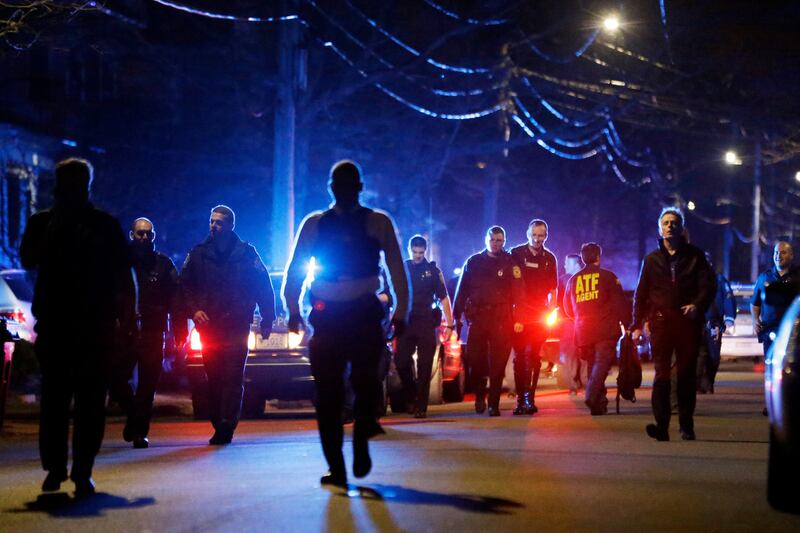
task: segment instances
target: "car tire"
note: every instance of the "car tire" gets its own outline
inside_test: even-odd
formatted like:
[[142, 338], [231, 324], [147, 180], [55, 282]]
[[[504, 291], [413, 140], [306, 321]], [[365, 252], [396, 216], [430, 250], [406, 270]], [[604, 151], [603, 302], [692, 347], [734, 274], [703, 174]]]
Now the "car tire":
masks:
[[767, 501], [774, 509], [789, 512], [795, 512], [800, 511], [800, 507], [796, 495], [796, 487], [797, 481], [800, 477], [800, 461], [790, 455], [783, 445], [777, 439], [774, 429], [771, 425], [769, 437], [769, 449], [767, 483]]
[[198, 389], [191, 390], [191, 397], [193, 413], [193, 418], [196, 420], [208, 420], [209, 416], [209, 412], [208, 397], [206, 392], [202, 391]]
[[246, 387], [242, 402], [242, 418], [251, 419], [260, 418], [264, 415], [266, 399], [263, 395], [255, 391], [250, 392]]
[[443, 384], [443, 398], [445, 402], [456, 402], [454, 403], [462, 402], [464, 398], [466, 381], [466, 371], [462, 360], [459, 372], [454, 379]]
[[429, 390], [429, 405], [438, 405], [444, 403], [443, 398], [443, 372], [442, 368], [443, 364], [443, 350], [441, 346], [439, 346], [434, 358], [431, 378]]

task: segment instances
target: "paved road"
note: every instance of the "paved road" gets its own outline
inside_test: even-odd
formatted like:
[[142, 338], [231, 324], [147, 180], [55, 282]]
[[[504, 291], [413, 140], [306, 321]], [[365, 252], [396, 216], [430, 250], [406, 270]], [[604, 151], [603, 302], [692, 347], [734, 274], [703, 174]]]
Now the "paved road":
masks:
[[121, 440], [121, 423], [112, 421], [94, 474], [100, 494], [87, 502], [73, 502], [66, 492], [42, 499], [38, 489], [43, 477], [37, 461], [35, 422], [17, 419], [4, 429], [0, 441], [0, 531], [592, 531], [800, 531], [800, 517], [771, 511], [765, 500], [767, 421], [760, 413], [762, 405], [761, 375], [752, 373], [748, 363], [727, 366], [714, 396], [700, 396], [696, 426], [699, 441], [659, 443], [646, 438], [643, 427], [650, 421], [648, 389], [641, 390], [638, 404], [624, 403], [622, 416], [588, 417], [580, 399], [550, 390], [536, 400], [542, 411], [533, 418], [510, 417], [511, 400], [505, 400], [503, 417], [490, 419], [473, 414], [468, 403], [431, 407], [431, 417], [423, 421], [391, 416], [384, 420], [388, 434], [372, 443], [375, 471], [363, 480], [351, 479], [350, 491], [321, 489], [317, 479], [325, 468], [311, 414], [282, 413], [243, 423], [231, 447], [208, 447], [209, 425], [178, 417], [157, 420], [153, 427], [151, 449], [134, 450]]

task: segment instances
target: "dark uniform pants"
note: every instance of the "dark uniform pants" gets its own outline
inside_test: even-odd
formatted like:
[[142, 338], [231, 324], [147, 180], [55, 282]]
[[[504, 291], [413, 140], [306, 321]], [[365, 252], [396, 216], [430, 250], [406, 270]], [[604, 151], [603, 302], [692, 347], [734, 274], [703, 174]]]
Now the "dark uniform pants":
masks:
[[609, 339], [609, 340], [598, 342], [594, 344], [579, 347], [581, 358], [586, 360], [590, 370], [585, 396], [585, 403], [593, 410], [600, 410], [606, 407], [608, 403], [607, 394], [607, 390], [605, 386], [605, 382], [616, 355], [616, 339]]
[[350, 380], [354, 394], [354, 439], [369, 438], [377, 424], [375, 405], [381, 390], [378, 368], [385, 341], [384, 331], [381, 322], [384, 316], [384, 310], [378, 299], [372, 296], [353, 302], [342, 303], [316, 302], [309, 320], [315, 331], [309, 345], [310, 358], [317, 396], [315, 405], [322, 448], [331, 472], [338, 475], [346, 472], [342, 453], [343, 437], [342, 410], [345, 392], [344, 377], [349, 361], [350, 365]]
[[[43, 470], [61, 473], [67, 472], [70, 406], [73, 401], [72, 417], [74, 421], [72, 444], [73, 451], [72, 480], [91, 477], [94, 460], [101, 446], [105, 425], [105, 405], [108, 376], [108, 362], [112, 352], [112, 334], [110, 330], [95, 337], [88, 338], [76, 335], [76, 331], [51, 331], [43, 328], [38, 331], [36, 351], [40, 364], [42, 377], [39, 446]], [[97, 334], [98, 327], [84, 325], [85, 330]]]
[[719, 368], [721, 360], [721, 348], [722, 338], [721, 334], [717, 336], [712, 336], [709, 328], [704, 327], [702, 331], [702, 339], [699, 348], [699, 354], [697, 366], [697, 381], [696, 386], [699, 391], [709, 391], [715, 382], [715, 378]]
[[249, 329], [236, 332], [218, 332], [200, 331], [204, 342], [203, 360], [208, 382], [209, 418], [215, 430], [219, 432], [232, 434], [238, 424], [241, 408], [244, 389], [243, 384], [245, 366], [247, 355], [247, 337]]
[[[398, 374], [402, 382], [406, 401], [410, 403], [416, 401], [416, 410], [425, 411], [428, 405], [432, 368], [436, 347], [436, 330], [431, 324], [431, 320], [422, 320], [412, 316], [408, 327], [403, 335], [398, 338], [395, 359]], [[414, 381], [413, 354], [417, 351], [417, 379]]]
[[663, 429], [668, 429], [671, 412], [670, 396], [671, 384], [671, 365], [673, 354], [675, 355], [677, 371], [677, 393], [680, 427], [687, 431], [694, 431], [693, 417], [696, 403], [696, 370], [699, 346], [701, 341], [701, 333], [702, 323], [677, 316], [668, 318], [659, 317], [650, 321], [651, 339], [651, 347], [655, 368], [655, 374], [652, 397], [652, 408], [657, 425]]
[[[122, 346], [117, 352], [118, 359], [115, 363], [112, 373], [112, 380], [111, 389], [112, 397], [121, 407], [128, 416], [124, 433], [126, 438], [131, 439], [148, 437], [155, 392], [162, 369], [163, 353], [163, 331], [143, 331], [139, 339], [132, 346]], [[131, 381], [133, 370], [138, 366], [137, 387], [133, 389]]]
[[507, 362], [510, 354], [512, 327], [510, 323], [501, 320], [481, 319], [470, 322], [467, 350], [468, 359], [472, 369], [472, 376], [476, 397], [483, 398], [485, 394], [485, 377], [489, 376], [489, 390], [488, 405], [496, 410], [499, 406], [499, 400]]
[[533, 402], [539, 379], [541, 367], [541, 349], [546, 340], [547, 332], [540, 324], [525, 324], [522, 332], [513, 334], [514, 358], [514, 376], [516, 393], [518, 398], [522, 399], [526, 393]]

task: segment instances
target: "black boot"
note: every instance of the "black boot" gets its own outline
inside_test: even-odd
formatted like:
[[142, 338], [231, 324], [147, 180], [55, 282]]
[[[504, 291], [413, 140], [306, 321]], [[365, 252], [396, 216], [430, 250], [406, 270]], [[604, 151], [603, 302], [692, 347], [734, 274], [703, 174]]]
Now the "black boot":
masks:
[[530, 404], [529, 397], [529, 393], [523, 393], [518, 395], [517, 400], [517, 405], [513, 411], [514, 416], [529, 414]]

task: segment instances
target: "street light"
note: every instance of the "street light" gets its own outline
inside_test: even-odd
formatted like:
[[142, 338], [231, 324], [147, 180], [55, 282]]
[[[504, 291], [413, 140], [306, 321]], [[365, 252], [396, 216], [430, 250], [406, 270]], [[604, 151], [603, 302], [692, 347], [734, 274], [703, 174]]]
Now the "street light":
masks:
[[615, 15], [610, 15], [605, 18], [603, 22], [603, 26], [605, 30], [612, 33], [618, 31], [620, 24], [620, 19]]
[[795, 175], [795, 180], [798, 182], [800, 182], [800, 171], [797, 171]]
[[696, 207], [696, 204], [692, 201], [690, 200], [687, 204], [687, 209], [690, 211], [694, 211]]
[[724, 156], [725, 163], [729, 165], [742, 165], [742, 160], [738, 156], [735, 151], [731, 150], [727, 150]]

